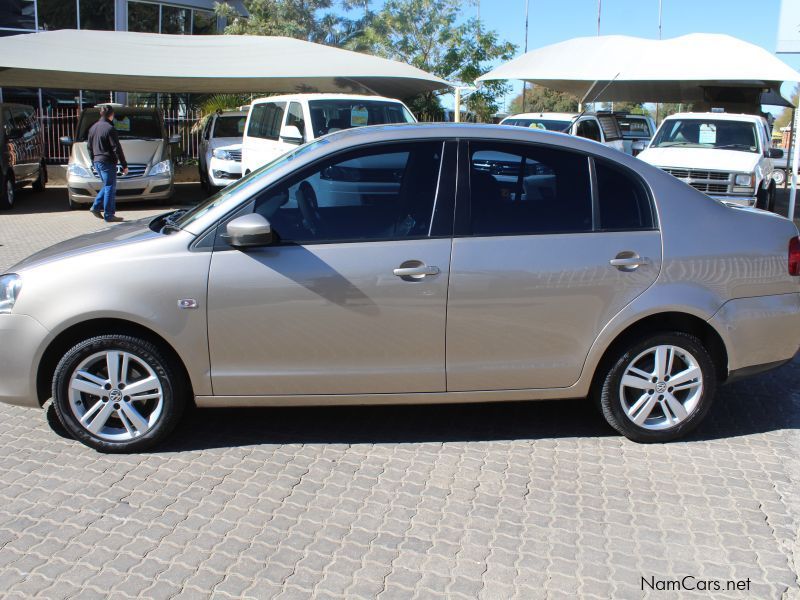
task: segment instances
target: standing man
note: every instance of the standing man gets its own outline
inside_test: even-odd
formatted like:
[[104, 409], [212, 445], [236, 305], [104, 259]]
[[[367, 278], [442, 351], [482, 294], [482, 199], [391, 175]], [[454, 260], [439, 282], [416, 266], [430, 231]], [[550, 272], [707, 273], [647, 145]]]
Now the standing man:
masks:
[[90, 209], [97, 218], [104, 218], [106, 222], [117, 222], [123, 219], [115, 216], [115, 199], [117, 168], [117, 162], [122, 166], [122, 175], [126, 175], [128, 171], [127, 163], [116, 131], [112, 123], [115, 109], [110, 105], [103, 105], [99, 107], [100, 117], [98, 122], [93, 125], [88, 132], [87, 145], [90, 158], [103, 184]]

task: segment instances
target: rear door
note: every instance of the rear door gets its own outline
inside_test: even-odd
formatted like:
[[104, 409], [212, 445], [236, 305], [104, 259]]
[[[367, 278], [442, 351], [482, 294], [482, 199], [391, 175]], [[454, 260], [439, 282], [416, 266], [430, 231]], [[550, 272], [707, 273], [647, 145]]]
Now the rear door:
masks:
[[447, 333], [447, 374], [449, 391], [518, 389], [568, 387], [577, 381], [590, 347], [608, 320], [655, 282], [661, 263], [661, 239], [648, 190], [636, 175], [605, 161], [594, 162], [586, 155], [543, 145], [482, 141], [462, 144], [460, 169], [467, 174], [459, 193], [449, 290]]
[[287, 103], [282, 101], [256, 103], [252, 106], [250, 115], [248, 120], [246, 133], [243, 144], [243, 167], [246, 171], [252, 171], [266, 164], [285, 152], [288, 145], [280, 141], [280, 131], [283, 123]]

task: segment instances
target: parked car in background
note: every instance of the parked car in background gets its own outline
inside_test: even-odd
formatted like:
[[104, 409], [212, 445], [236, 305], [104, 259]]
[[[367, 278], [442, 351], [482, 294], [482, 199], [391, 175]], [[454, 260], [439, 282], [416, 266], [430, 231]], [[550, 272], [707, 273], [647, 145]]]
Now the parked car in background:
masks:
[[264, 165], [298, 145], [318, 138], [328, 133], [351, 128], [371, 125], [416, 122], [414, 116], [404, 104], [398, 100], [376, 96], [368, 96], [337, 94], [297, 94], [254, 99], [249, 109], [242, 146], [242, 167], [245, 175]]
[[654, 120], [650, 116], [644, 115], [612, 112], [611, 114], [617, 122], [622, 135], [625, 153], [636, 156], [647, 147], [654, 134], [656, 129]]
[[776, 193], [773, 160], [783, 156], [783, 150], [772, 148], [768, 124], [762, 116], [711, 112], [713, 113], [681, 113], [669, 116], [661, 124], [648, 148], [638, 155], [639, 159], [662, 169], [712, 197], [725, 202], [770, 210], [774, 209]]
[[[122, 175], [122, 167], [118, 165], [116, 192], [116, 202], [135, 200], [164, 200], [172, 197], [174, 178], [171, 145], [180, 142], [179, 136], [169, 137], [165, 128], [161, 111], [156, 108], [138, 108], [114, 105], [113, 125], [117, 131], [128, 165], [128, 175]], [[67, 170], [68, 198], [69, 207], [73, 209], [91, 204], [103, 184], [90, 159], [86, 142], [89, 129], [99, 118], [99, 111], [96, 107], [86, 109], [81, 113], [75, 138], [61, 137], [61, 143], [72, 147]]]
[[500, 124], [531, 128], [563, 133], [596, 141], [620, 151], [626, 151], [622, 133], [615, 118], [609, 113], [523, 113], [506, 117]]
[[[52, 395], [57, 416], [72, 436], [90, 446], [108, 452], [140, 451], [166, 438], [187, 406], [284, 406], [475, 402], [593, 397], [611, 426], [634, 441], [659, 442], [683, 436], [704, 420], [720, 383], [776, 367], [794, 357], [800, 337], [800, 238], [793, 222], [777, 215], [721, 204], [646, 163], [587, 140], [524, 129], [486, 125], [434, 124], [354, 128], [311, 142], [234, 183], [196, 207], [101, 230], [36, 253], [0, 277], [0, 401], [37, 408]], [[344, 206], [328, 200], [329, 188], [316, 184], [332, 173], [349, 182], [353, 200]], [[396, 182], [376, 196], [374, 180]], [[550, 190], [545, 197], [528, 192], [532, 187]]]
[[246, 110], [217, 112], [209, 117], [202, 131], [198, 152], [199, 160], [198, 165], [200, 182], [204, 190], [224, 187], [242, 176], [242, 140], [247, 114]]
[[47, 171], [44, 154], [44, 144], [40, 124], [33, 107], [20, 104], [0, 103], [0, 151], [0, 209], [9, 209], [15, 204], [16, 190], [26, 185], [31, 185], [35, 191], [43, 191], [47, 182]]

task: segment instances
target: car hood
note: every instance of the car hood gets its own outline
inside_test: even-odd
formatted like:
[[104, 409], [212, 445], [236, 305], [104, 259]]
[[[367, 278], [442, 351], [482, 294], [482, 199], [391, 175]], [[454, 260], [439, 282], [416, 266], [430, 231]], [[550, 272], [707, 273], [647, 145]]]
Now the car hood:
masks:
[[[126, 159], [129, 164], [143, 164], [150, 165], [160, 161], [164, 153], [164, 141], [160, 139], [158, 140], [121, 140], [121, 145]], [[90, 161], [86, 142], [79, 142], [74, 144], [72, 158], [70, 162], [76, 161], [85, 166], [89, 165]]]
[[160, 237], [161, 234], [154, 232], [147, 226], [153, 217], [144, 219], [116, 224], [95, 232], [82, 235], [56, 244], [33, 254], [10, 268], [7, 272], [20, 272], [52, 261], [111, 247], [139, 242], [147, 239]]
[[225, 137], [221, 138], [214, 138], [209, 141], [209, 148], [213, 150], [214, 149], [225, 147], [227, 149], [236, 149], [241, 148], [242, 141], [241, 137]]
[[658, 167], [693, 169], [703, 169], [735, 172], [750, 173], [754, 171], [760, 159], [760, 154], [731, 150], [720, 150], [697, 148], [672, 148], [649, 148], [638, 154], [637, 158]]

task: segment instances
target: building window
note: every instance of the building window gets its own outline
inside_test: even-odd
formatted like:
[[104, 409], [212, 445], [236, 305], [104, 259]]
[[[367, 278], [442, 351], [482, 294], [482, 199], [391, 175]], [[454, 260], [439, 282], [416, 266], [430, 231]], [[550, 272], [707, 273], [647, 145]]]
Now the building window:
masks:
[[213, 12], [200, 10], [195, 10], [193, 13], [193, 24], [192, 33], [196, 35], [214, 34], [217, 33], [216, 16]]
[[128, 31], [134, 32], [159, 33], [159, 6], [156, 4], [128, 1]]
[[162, 5], [161, 33], [168, 34], [187, 34], [191, 33], [191, 10], [172, 6]]
[[115, 30], [115, 4], [114, 0], [80, 0], [80, 29], [105, 30]]
[[34, 30], [36, 25], [35, 22], [35, 7], [34, 0], [3, 0], [0, 4], [0, 27], [16, 29]]
[[77, 2], [73, 1], [55, 0], [38, 0], [38, 10], [39, 30], [74, 29], [77, 27]]

